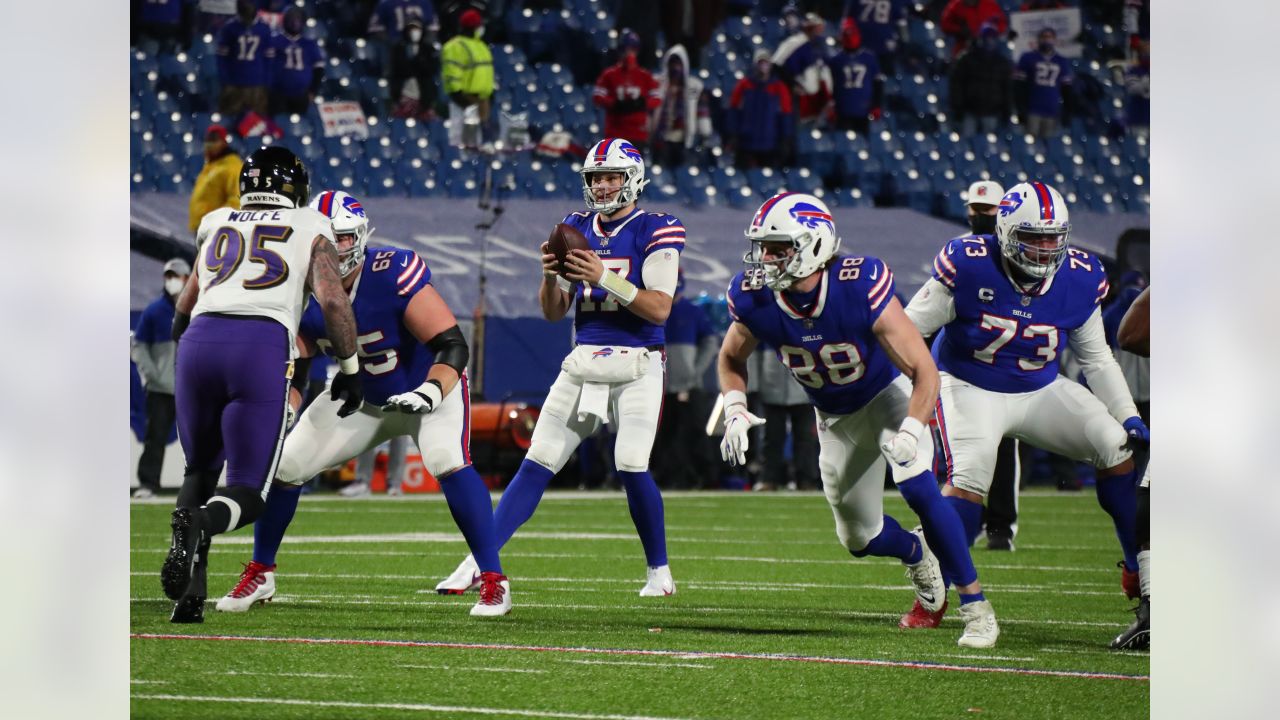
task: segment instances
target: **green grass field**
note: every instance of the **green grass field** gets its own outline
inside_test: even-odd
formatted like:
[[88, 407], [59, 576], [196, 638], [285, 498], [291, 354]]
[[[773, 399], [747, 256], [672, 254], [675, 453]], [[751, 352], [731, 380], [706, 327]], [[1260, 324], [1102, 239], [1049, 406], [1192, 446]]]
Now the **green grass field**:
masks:
[[[622, 496], [615, 493], [551, 494], [503, 551], [504, 568], [512, 580], [515, 608], [508, 617], [478, 620], [467, 615], [476, 595], [439, 597], [432, 588], [467, 552], [441, 497], [364, 500], [305, 496], [278, 559], [277, 598], [244, 614], [218, 614], [210, 600], [203, 625], [171, 625], [157, 573], [167, 551], [169, 503], [132, 505], [131, 711], [138, 718], [391, 718], [430, 717], [649, 718], [1069, 718], [1146, 717], [1149, 713], [1149, 658], [1144, 654], [1111, 652], [1106, 645], [1133, 617], [1119, 587], [1119, 550], [1108, 519], [1090, 494], [1024, 494], [1016, 553], [973, 552], [1003, 630], [996, 649], [975, 652], [955, 645], [962, 628], [954, 604], [940, 629], [903, 632], [895, 624], [913, 597], [900, 563], [883, 559], [854, 560], [837, 542], [828, 505], [819, 494], [668, 494], [666, 504], [669, 553], [679, 593], [663, 599], [637, 597], [644, 578], [643, 556]], [[216, 539], [211, 553], [210, 594], [229, 590], [251, 553], [252, 531], [245, 529]], [[907, 524], [913, 519], [901, 498], [886, 495], [886, 510]]]

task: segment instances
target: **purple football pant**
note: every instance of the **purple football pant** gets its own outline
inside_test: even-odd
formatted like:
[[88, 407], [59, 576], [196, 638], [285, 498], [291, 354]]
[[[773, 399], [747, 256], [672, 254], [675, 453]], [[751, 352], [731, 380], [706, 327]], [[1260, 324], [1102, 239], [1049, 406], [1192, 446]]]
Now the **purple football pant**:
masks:
[[176, 397], [178, 434], [186, 457], [188, 472], [218, 469], [225, 453], [228, 486], [241, 486], [264, 490], [275, 474], [282, 447], [289, 380], [287, 374], [291, 359], [287, 329], [276, 321], [264, 318], [201, 314], [194, 319], [179, 343], [176, 364]]

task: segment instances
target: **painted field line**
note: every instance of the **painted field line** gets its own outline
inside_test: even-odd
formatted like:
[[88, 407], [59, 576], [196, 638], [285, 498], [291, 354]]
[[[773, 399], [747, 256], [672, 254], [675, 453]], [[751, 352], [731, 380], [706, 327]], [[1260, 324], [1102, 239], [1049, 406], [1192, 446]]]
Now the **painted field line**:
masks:
[[139, 685], [159, 685], [170, 684], [170, 681], [158, 680], [131, 679], [129, 683]]
[[341, 678], [348, 679], [357, 677], [356, 675], [348, 674], [312, 673], [304, 673], [298, 672], [294, 673], [286, 672], [265, 672], [234, 670], [228, 670], [224, 671], [206, 671], [200, 674], [209, 675], [242, 676], [260, 676], [283, 677], [310, 678]]
[[697, 658], [702, 659], [754, 660], [778, 662], [794, 662], [956, 672], [986, 673], [1102, 680], [1148, 681], [1150, 676], [1077, 671], [942, 664], [923, 661], [902, 661], [763, 653], [748, 653], [701, 651], [688, 651], [531, 645], [442, 642], [438, 641], [408, 641], [325, 638], [290, 638], [274, 637], [132, 633], [130, 639], [164, 640], [228, 641], [320, 645], [513, 651], [632, 656]]
[[671, 663], [655, 663], [635, 661], [580, 660], [566, 660], [565, 663], [588, 665], [608, 665], [635, 666], [657, 668], [666, 668], [677, 667], [699, 669], [713, 669], [713, 666], [698, 664], [673, 662]]
[[[779, 616], [777, 607], [703, 606], [679, 605], [660, 602], [649, 604], [580, 604], [527, 602], [516, 600], [515, 605], [517, 610], [521, 608], [569, 610], [627, 610], [705, 614], [760, 615], [773, 618]], [[326, 594], [314, 595], [297, 595], [277, 593], [273, 599], [273, 604], [288, 603], [307, 605], [332, 605], [336, 603], [344, 605], [428, 608], [456, 608], [460, 616], [467, 617], [468, 606], [457, 603], [455, 598], [436, 596], [424, 593], [422, 597], [433, 597], [434, 601], [396, 599], [397, 596], [341, 595]], [[1114, 630], [1123, 630], [1128, 622], [1123, 617], [1111, 622], [1044, 619], [1019, 619], [1000, 615], [1000, 624], [1016, 624], [1106, 628]], [[896, 624], [902, 612], [891, 613], [849, 610], [829, 610], [818, 608], [803, 608], [795, 611], [801, 615], [831, 617], [839, 619], [858, 618], [891, 620]], [[149, 603], [162, 601], [158, 596], [135, 597], [130, 598], [131, 603]]]
[[340, 708], [392, 710], [405, 710], [440, 713], [448, 716], [462, 714], [499, 715], [544, 718], [564, 718], [570, 720], [680, 720], [676, 718], [610, 714], [596, 714], [470, 706], [455, 706], [409, 703], [386, 703], [343, 701], [327, 701], [281, 698], [197, 696], [160, 694], [144, 695], [130, 694], [133, 700], [155, 700], [218, 703], [276, 705]]
[[509, 668], [500, 668], [472, 666], [431, 665], [411, 664], [400, 664], [396, 667], [411, 669], [454, 670], [460, 670], [468, 672], [480, 671], [483, 672], [499, 672], [533, 674], [545, 674], [551, 671], [539, 669]]

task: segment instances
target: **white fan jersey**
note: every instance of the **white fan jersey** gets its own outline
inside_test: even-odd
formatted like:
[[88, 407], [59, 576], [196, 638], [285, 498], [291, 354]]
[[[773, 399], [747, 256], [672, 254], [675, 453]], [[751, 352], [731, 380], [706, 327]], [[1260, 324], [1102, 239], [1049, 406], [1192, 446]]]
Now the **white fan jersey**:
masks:
[[203, 218], [197, 232], [196, 274], [201, 291], [191, 317], [209, 312], [267, 317], [278, 321], [289, 330], [291, 342], [296, 334], [306, 299], [306, 288], [314, 237], [323, 236], [332, 241], [333, 235], [329, 219], [314, 209], [305, 207], [244, 210], [225, 208], [212, 211]]

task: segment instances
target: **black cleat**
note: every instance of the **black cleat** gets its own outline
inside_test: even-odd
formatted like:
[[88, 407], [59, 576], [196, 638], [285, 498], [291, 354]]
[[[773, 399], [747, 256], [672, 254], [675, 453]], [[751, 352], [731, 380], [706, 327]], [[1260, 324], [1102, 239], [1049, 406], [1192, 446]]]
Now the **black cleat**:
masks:
[[203, 623], [203, 611], [206, 598], [204, 596], [188, 595], [176, 602], [170, 619], [170, 623]]
[[1150, 602], [1149, 597], [1143, 597], [1135, 611], [1136, 617], [1132, 624], [1122, 633], [1113, 640], [1110, 647], [1117, 650], [1148, 650], [1150, 645]]
[[195, 566], [201, 555], [201, 547], [208, 547], [208, 535], [203, 523], [203, 516], [198, 510], [190, 508], [178, 508], [172, 512], [171, 526], [172, 530], [171, 547], [160, 573], [162, 585], [166, 596], [173, 600], [178, 600], [186, 594], [191, 583]]
[[1012, 537], [1008, 535], [995, 533], [988, 533], [987, 538], [987, 549], [994, 551], [1014, 551], [1014, 546]]

